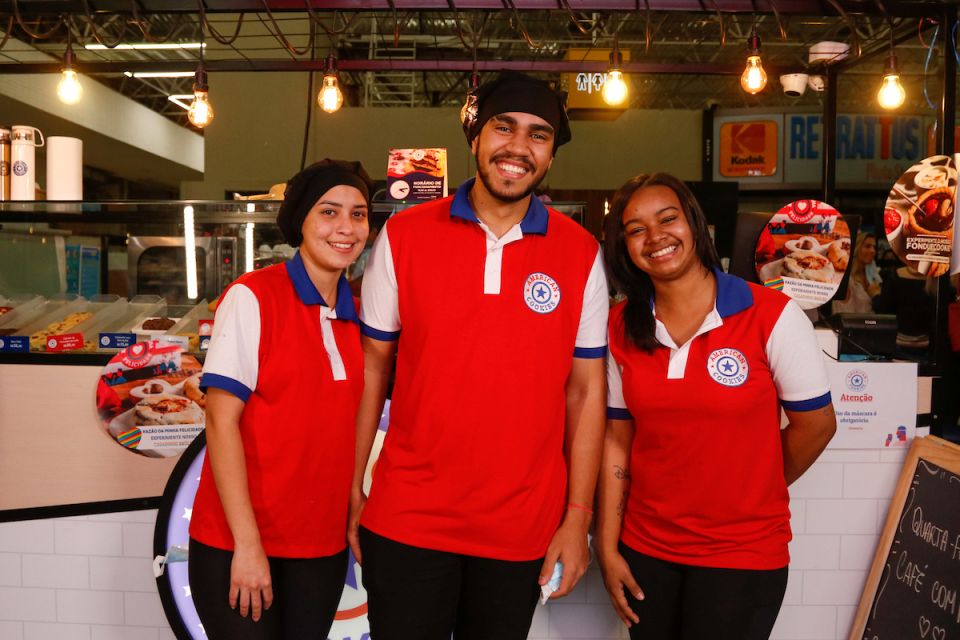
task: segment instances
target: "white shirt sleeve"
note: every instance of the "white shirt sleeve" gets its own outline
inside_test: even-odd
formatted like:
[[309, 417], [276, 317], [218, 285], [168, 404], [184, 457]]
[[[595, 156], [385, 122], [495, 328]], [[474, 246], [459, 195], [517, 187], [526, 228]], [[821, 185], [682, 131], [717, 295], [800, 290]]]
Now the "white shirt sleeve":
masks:
[[211, 338], [204, 364], [201, 389], [213, 387], [226, 390], [245, 402], [257, 386], [261, 327], [259, 302], [254, 293], [246, 286], [238, 284], [231, 287], [224, 296], [217, 309]]
[[362, 286], [360, 316], [362, 334], [379, 340], [388, 341], [396, 340], [399, 336], [401, 327], [399, 312], [398, 289], [388, 231], [389, 222], [381, 231], [374, 244], [364, 272]]
[[609, 308], [608, 288], [601, 254], [599, 247], [584, 290], [584, 297], [579, 326], [575, 344], [574, 357], [585, 358], [601, 358], [606, 354], [607, 336], [607, 323]]
[[783, 310], [768, 340], [766, 351], [774, 383], [783, 408], [795, 411], [806, 411], [818, 409], [830, 403], [830, 389], [823, 356], [812, 325], [806, 315], [794, 301], [789, 301]]
[[631, 415], [626, 407], [626, 405], [622, 390], [622, 368], [614, 358], [612, 353], [608, 352], [606, 359], [607, 391], [607, 419], [632, 419]]

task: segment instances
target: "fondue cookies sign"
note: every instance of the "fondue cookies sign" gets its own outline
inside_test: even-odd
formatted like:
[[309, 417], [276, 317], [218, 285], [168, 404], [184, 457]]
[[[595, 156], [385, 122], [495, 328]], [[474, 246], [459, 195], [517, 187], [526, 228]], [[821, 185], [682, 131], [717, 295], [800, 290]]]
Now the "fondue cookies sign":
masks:
[[761, 233], [755, 255], [755, 264], [758, 277], [765, 286], [782, 291], [805, 309], [818, 307], [831, 299], [839, 286], [850, 259], [851, 241], [849, 228], [838, 211], [828, 204], [814, 200], [798, 200], [783, 207], [773, 216]]
[[193, 356], [183, 353], [180, 346], [156, 340], [134, 344], [117, 354], [105, 368], [98, 384], [97, 395], [97, 408], [106, 434], [124, 448], [149, 457], [169, 457], [180, 454], [204, 428], [205, 394], [198, 389], [202, 366]]
[[939, 155], [927, 158], [913, 166], [900, 177], [891, 190], [886, 203], [884, 214], [884, 229], [891, 247], [901, 260], [920, 273], [934, 278], [949, 273], [954, 229], [954, 211], [958, 181], [956, 165], [950, 156]]

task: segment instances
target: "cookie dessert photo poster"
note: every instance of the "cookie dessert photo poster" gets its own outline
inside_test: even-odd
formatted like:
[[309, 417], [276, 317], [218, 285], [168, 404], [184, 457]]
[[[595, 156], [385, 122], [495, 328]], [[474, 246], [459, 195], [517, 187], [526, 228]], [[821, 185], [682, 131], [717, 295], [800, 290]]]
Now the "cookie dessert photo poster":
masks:
[[135, 343], [114, 356], [104, 369], [97, 386], [97, 408], [102, 427], [108, 436], [127, 450], [149, 457], [169, 457], [179, 455], [205, 427], [205, 394], [198, 389], [202, 368], [195, 357], [183, 352], [180, 345], [157, 340]]
[[815, 200], [797, 200], [783, 207], [772, 216], [760, 235], [755, 254], [755, 265], [757, 276], [764, 286], [782, 291], [805, 309], [815, 308], [829, 301], [837, 291], [850, 260], [851, 240], [849, 227], [837, 210], [828, 204]]
[[910, 268], [929, 277], [938, 277], [950, 273], [951, 259], [954, 242], [954, 212], [957, 195], [957, 157], [938, 155], [926, 158], [903, 173], [893, 186], [887, 199], [884, 212], [884, 230], [889, 244], [899, 258]]

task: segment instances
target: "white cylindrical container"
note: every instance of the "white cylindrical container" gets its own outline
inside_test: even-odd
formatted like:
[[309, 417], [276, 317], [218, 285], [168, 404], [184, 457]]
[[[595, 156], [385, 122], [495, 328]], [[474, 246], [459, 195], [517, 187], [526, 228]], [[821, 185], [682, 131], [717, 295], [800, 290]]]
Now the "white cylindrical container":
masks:
[[16, 125], [12, 126], [11, 142], [11, 192], [10, 199], [15, 200], [35, 200], [35, 193], [36, 168], [35, 163], [35, 148], [44, 144], [42, 133], [36, 128], [31, 126]]
[[46, 196], [48, 200], [83, 200], [82, 170], [83, 164], [82, 155], [83, 147], [82, 140], [77, 138], [60, 136], [50, 136], [46, 139], [47, 147]]

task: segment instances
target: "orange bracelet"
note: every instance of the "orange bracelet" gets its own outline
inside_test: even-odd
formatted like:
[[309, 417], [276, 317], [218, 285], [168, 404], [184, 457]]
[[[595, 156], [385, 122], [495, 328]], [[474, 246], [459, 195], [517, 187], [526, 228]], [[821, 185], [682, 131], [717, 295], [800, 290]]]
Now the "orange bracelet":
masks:
[[567, 504], [569, 508], [577, 509], [583, 511], [592, 516], [594, 512], [593, 510], [586, 506], [571, 502]]

